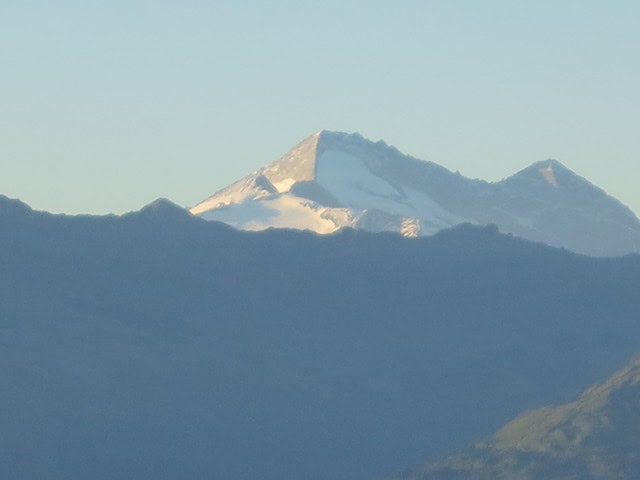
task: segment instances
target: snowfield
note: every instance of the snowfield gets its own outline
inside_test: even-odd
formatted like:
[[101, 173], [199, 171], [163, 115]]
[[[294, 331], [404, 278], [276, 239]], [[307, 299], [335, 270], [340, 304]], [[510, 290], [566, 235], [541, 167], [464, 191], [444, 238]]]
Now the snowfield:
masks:
[[483, 225], [495, 223], [501, 231], [591, 255], [610, 256], [640, 251], [640, 221], [628, 208], [554, 159], [538, 162], [502, 181], [493, 183], [465, 178], [434, 163], [413, 158], [382, 142], [372, 142], [356, 134], [323, 131], [310, 136], [277, 161], [217, 192], [192, 208], [191, 213], [207, 220], [220, 221], [242, 230], [261, 230], [269, 228], [291, 228], [327, 234], [346, 227], [377, 231], [393, 231], [405, 236], [429, 235], [462, 223]]

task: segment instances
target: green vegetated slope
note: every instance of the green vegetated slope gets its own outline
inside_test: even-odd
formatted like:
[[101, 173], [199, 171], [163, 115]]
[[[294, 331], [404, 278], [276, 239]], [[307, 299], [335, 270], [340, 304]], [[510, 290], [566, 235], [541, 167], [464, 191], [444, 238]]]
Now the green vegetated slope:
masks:
[[490, 440], [478, 444], [468, 451], [454, 455], [421, 471], [405, 472], [397, 478], [416, 480], [482, 480], [496, 479], [527, 480], [634, 480], [640, 478], [640, 359], [636, 359], [625, 368], [612, 376], [604, 383], [588, 389], [576, 401], [558, 406], [541, 408], [521, 415], [498, 431]]

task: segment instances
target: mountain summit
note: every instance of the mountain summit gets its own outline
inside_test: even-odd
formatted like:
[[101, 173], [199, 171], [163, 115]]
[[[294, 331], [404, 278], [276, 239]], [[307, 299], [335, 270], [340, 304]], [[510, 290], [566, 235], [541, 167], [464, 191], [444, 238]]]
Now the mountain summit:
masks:
[[278, 160], [219, 191], [191, 209], [191, 213], [208, 220], [218, 220], [243, 230], [260, 230], [272, 227], [313, 230], [318, 233], [330, 233], [346, 226], [371, 231], [396, 231], [405, 236], [429, 235], [459, 223], [496, 224], [501, 231], [596, 256], [611, 256], [640, 251], [640, 222], [629, 209], [554, 159], [537, 162], [503, 181], [492, 183], [463, 177], [436, 164], [405, 155], [383, 141], [373, 142], [357, 134], [323, 131], [307, 138]]

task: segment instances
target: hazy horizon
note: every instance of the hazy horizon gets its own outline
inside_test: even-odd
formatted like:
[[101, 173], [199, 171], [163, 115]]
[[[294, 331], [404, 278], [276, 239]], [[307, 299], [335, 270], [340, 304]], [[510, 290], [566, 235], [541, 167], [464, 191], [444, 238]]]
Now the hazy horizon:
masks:
[[325, 2], [321, 7], [311, 2], [182, 2], [116, 2], [69, 2], [59, 4], [31, 1], [0, 5], [0, 58], [5, 66], [0, 121], [4, 134], [0, 146], [4, 169], [0, 185], [0, 193], [20, 199], [38, 209], [66, 213], [120, 213], [136, 209], [161, 196], [187, 207], [278, 157], [311, 133], [322, 129], [357, 132], [375, 141], [382, 139], [407, 154], [439, 164], [467, 176], [496, 182], [537, 161], [554, 158], [600, 187], [639, 214], [640, 202], [636, 171], [640, 148], [635, 129], [639, 100], [640, 61], [634, 51], [640, 40], [640, 5], [630, 1], [584, 1], [517, 3], [504, 0], [445, 2], [412, 0], [394, 5], [383, 2]]

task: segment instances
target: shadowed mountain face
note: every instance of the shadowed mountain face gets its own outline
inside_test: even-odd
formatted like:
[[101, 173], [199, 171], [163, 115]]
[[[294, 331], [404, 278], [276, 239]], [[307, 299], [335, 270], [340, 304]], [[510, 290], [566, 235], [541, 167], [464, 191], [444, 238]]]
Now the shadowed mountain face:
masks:
[[307, 229], [320, 233], [331, 233], [342, 227], [350, 227], [374, 232], [393, 231], [409, 237], [427, 235], [466, 222], [480, 225], [495, 224], [501, 231], [593, 256], [615, 256], [640, 251], [640, 221], [628, 208], [555, 160], [540, 161], [502, 181], [494, 183], [468, 179], [431, 162], [422, 161], [403, 154], [382, 142], [374, 143], [358, 135], [323, 131], [306, 139], [277, 161], [218, 192], [191, 209], [192, 213], [209, 220], [218, 220], [244, 230], [261, 230], [269, 227]]
[[556, 407], [547, 407], [523, 414], [502, 428], [491, 440], [479, 444], [469, 451], [453, 456], [420, 472], [406, 472], [397, 478], [408, 480], [479, 480], [501, 478], [517, 480], [635, 480], [640, 476], [640, 360], [636, 360], [603, 383], [589, 389], [576, 401]]
[[564, 402], [620, 365], [638, 349], [640, 256], [595, 260], [500, 234], [493, 228], [464, 226], [421, 239], [349, 230], [326, 236], [283, 230], [250, 233], [193, 217], [166, 201], [158, 201], [139, 212], [119, 217], [66, 217], [34, 212], [19, 202], [0, 197], [0, 385], [0, 477], [63, 479], [163, 479], [190, 478], [352, 480], [375, 478], [423, 459], [434, 459], [489, 434], [519, 412], [538, 405]]

